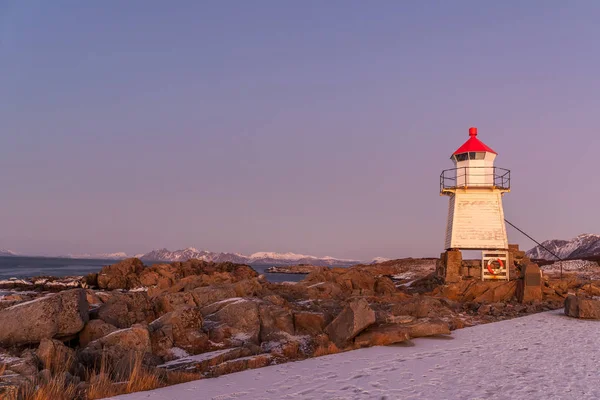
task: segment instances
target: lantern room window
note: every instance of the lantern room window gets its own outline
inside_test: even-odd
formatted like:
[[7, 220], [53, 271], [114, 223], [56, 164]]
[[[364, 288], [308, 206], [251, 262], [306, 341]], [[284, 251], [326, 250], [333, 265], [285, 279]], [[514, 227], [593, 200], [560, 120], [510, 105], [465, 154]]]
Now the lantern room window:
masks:
[[456, 161], [459, 162], [468, 160], [469, 156], [468, 158], [469, 154], [467, 153], [464, 153], [460, 154], [456, 154], [455, 157]]
[[469, 152], [469, 159], [474, 160], [481, 160], [485, 159], [485, 152]]

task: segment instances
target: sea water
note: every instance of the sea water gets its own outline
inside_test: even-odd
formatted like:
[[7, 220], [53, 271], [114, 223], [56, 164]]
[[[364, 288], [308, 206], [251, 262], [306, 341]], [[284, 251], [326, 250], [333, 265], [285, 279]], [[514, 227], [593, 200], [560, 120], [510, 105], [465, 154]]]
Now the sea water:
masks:
[[[27, 278], [35, 276], [75, 276], [86, 275], [93, 272], [99, 272], [102, 267], [113, 264], [119, 260], [93, 259], [56, 258], [48, 257], [11, 257], [0, 257], [0, 280], [12, 278]], [[259, 274], [264, 274], [267, 279], [272, 282], [281, 282], [288, 281], [293, 282], [302, 280], [306, 275], [299, 274], [266, 273], [265, 270], [274, 265], [256, 265], [252, 266]], [[161, 262], [156, 261], [154, 262], [144, 261], [147, 266]]]

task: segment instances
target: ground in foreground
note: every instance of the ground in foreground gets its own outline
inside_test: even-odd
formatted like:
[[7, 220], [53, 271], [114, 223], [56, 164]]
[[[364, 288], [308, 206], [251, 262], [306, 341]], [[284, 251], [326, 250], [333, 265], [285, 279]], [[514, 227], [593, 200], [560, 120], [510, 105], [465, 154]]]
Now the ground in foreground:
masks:
[[451, 337], [414, 339], [415, 346], [399, 345], [369, 348], [221, 376], [214, 379], [195, 381], [152, 391], [119, 396], [118, 400], [138, 400], [197, 399], [200, 393], [206, 399], [404, 399], [584, 399], [600, 399], [600, 376], [596, 370], [600, 357], [600, 322], [580, 320], [566, 317], [561, 309], [455, 331]]

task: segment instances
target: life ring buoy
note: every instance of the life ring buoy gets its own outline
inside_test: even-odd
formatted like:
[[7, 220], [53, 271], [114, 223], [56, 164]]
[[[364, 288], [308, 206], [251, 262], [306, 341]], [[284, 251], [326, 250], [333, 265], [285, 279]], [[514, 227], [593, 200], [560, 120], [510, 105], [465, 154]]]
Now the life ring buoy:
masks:
[[[491, 259], [489, 259], [487, 265], [487, 269], [489, 273], [493, 275], [497, 275], [496, 271], [495, 273], [492, 267], [493, 260]], [[500, 266], [500, 269], [503, 269], [504, 267], [503, 261], [499, 258], [497, 260]]]

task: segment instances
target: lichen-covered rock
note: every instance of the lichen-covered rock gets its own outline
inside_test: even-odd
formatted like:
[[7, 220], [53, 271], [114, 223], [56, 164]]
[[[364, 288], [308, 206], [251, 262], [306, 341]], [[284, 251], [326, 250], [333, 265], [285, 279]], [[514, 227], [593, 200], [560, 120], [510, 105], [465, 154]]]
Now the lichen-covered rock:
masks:
[[81, 347], [85, 347], [91, 342], [107, 335], [119, 329], [118, 328], [102, 320], [98, 319], [96, 320], [91, 320], [85, 325], [83, 330], [79, 334], [79, 343]]
[[255, 343], [259, 343], [260, 322], [258, 302], [251, 299], [236, 298], [221, 301], [203, 308], [201, 311], [205, 318], [205, 324], [209, 334], [210, 339], [216, 342], [221, 342], [225, 339], [233, 339], [234, 341]]
[[147, 353], [151, 353], [151, 345], [149, 332], [146, 328], [140, 325], [135, 325], [130, 328], [123, 329], [115, 331], [101, 338], [91, 342], [81, 351], [80, 356], [81, 360], [89, 366], [98, 366], [102, 360], [103, 356], [110, 365], [118, 370], [124, 366], [130, 365], [136, 355], [142, 357]]
[[144, 270], [144, 266], [141, 260], [134, 258], [129, 258], [113, 265], [103, 267], [97, 278], [98, 286], [103, 289], [113, 290], [114, 289], [132, 289], [140, 286], [139, 274]]
[[209, 341], [208, 337], [202, 330], [202, 316], [197, 308], [193, 307], [183, 307], [162, 316], [149, 325], [149, 329], [153, 352], [158, 355], [164, 358], [170, 358], [171, 354], [169, 350], [174, 347], [180, 348], [190, 354], [197, 354], [206, 351], [209, 347]]
[[88, 320], [88, 304], [86, 298], [86, 293], [84, 289], [73, 289], [50, 295], [10, 307], [0, 311], [0, 344], [8, 346], [34, 343], [38, 343], [45, 338], [54, 338], [58, 339], [71, 337], [81, 331]]
[[375, 313], [366, 300], [362, 298], [351, 301], [333, 321], [326, 327], [325, 331], [333, 342], [340, 348], [344, 347], [352, 339], [362, 331], [375, 322]]
[[42, 339], [37, 349], [36, 354], [44, 369], [47, 369], [53, 371], [64, 368], [68, 371], [76, 359], [74, 350], [64, 345], [61, 341], [50, 339]]
[[92, 319], [100, 319], [121, 329], [129, 327], [137, 323], [150, 322], [154, 320], [156, 316], [152, 305], [145, 292], [131, 292], [125, 293], [113, 292], [109, 298], [97, 309], [92, 314]]
[[280, 340], [294, 334], [294, 320], [292, 314], [287, 310], [275, 305], [267, 303], [262, 303], [259, 305], [260, 327], [260, 336], [259, 338], [261, 342], [267, 341]]
[[314, 312], [307, 312], [299, 311], [294, 313], [294, 323], [295, 329], [297, 334], [317, 335], [322, 333], [325, 326], [325, 317], [322, 313]]

